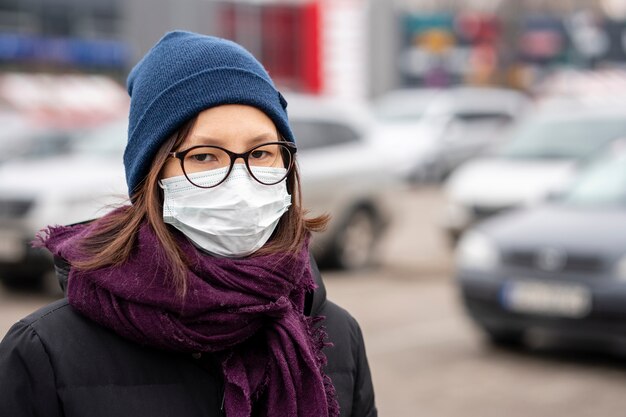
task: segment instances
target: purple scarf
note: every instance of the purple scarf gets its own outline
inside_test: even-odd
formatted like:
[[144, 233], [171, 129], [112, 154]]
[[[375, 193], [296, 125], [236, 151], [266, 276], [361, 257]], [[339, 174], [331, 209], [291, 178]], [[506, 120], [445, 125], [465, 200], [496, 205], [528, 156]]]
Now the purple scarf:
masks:
[[[187, 296], [183, 300], [175, 295], [175, 289], [167, 283], [168, 267], [164, 254], [151, 227], [146, 223], [140, 229], [136, 246], [127, 262], [120, 266], [91, 271], [70, 270], [67, 292], [68, 301], [78, 311], [94, 321], [139, 344], [177, 352], [212, 352], [220, 359], [225, 385], [224, 406], [228, 417], [268, 416], [293, 417], [336, 417], [339, 413], [332, 381], [321, 371], [326, 361], [323, 351], [326, 334], [303, 314], [305, 292], [314, 288], [307, 246], [297, 255], [278, 254], [241, 259], [216, 258], [199, 252], [187, 239], [179, 235], [178, 242], [190, 259]], [[54, 254], [70, 262], [82, 259], [79, 242], [96, 228], [95, 224], [50, 228], [41, 243]]]

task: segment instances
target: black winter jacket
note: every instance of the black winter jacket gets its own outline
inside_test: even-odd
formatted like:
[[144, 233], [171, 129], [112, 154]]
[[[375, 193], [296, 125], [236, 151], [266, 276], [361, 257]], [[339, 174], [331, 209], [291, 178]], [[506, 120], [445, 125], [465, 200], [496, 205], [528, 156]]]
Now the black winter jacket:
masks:
[[[223, 416], [223, 390], [220, 372], [210, 355], [191, 355], [172, 353], [141, 346], [125, 339], [75, 312], [65, 298], [43, 308], [20, 321], [13, 326], [0, 344], [0, 417], [206, 417]], [[326, 317], [324, 324], [334, 346], [325, 348], [328, 361], [326, 371], [334, 383], [341, 409], [341, 417], [377, 417], [373, 389], [362, 336], [358, 323], [344, 310], [326, 299], [326, 292], [316, 266], [314, 266], [319, 287], [306, 301], [309, 315]], [[67, 264], [57, 262], [57, 271], [61, 270], [62, 287], [67, 278]]]

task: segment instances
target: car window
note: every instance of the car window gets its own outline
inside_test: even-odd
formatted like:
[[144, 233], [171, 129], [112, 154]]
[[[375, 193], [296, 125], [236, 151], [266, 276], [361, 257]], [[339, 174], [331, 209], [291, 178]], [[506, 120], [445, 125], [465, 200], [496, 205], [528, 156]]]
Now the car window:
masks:
[[423, 117], [438, 95], [439, 91], [426, 90], [422, 91], [417, 91], [409, 93], [391, 93], [376, 100], [373, 104], [374, 115], [381, 120], [391, 122], [396, 122], [415, 121]]
[[626, 118], [605, 116], [594, 118], [584, 117], [566, 120], [542, 119], [528, 120], [520, 124], [512, 134], [511, 139], [502, 146], [496, 153], [502, 157], [517, 158], [575, 159], [587, 157], [609, 141], [626, 135]]
[[108, 124], [83, 133], [77, 136], [73, 142], [71, 151], [76, 153], [98, 155], [117, 154], [122, 153], [126, 144], [128, 123], [124, 120], [119, 122]]
[[456, 113], [453, 120], [468, 123], [484, 123], [497, 124], [505, 124], [512, 121], [512, 116], [508, 114], [504, 113], [492, 113], [470, 112], [464, 112], [460, 113]]
[[603, 205], [622, 204], [626, 203], [626, 149], [622, 148], [617, 152], [610, 152], [594, 160], [581, 174], [564, 195], [562, 199], [565, 203], [580, 205]]
[[358, 141], [359, 137], [358, 133], [348, 125], [328, 121], [314, 120], [303, 120], [291, 119], [290, 124], [296, 139], [296, 143], [299, 150], [311, 149], [335, 146], [352, 142]]
[[[41, 158], [66, 153], [73, 139], [73, 133], [60, 131], [47, 131], [27, 138], [21, 138], [22, 140], [19, 147], [7, 150], [10, 158], [26, 158], [24, 159]], [[0, 157], [1, 160], [6, 158]]]

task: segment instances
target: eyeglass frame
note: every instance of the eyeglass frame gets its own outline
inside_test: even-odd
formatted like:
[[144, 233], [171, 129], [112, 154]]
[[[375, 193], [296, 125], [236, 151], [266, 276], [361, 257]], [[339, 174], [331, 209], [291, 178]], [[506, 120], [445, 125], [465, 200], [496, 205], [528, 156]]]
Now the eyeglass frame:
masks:
[[[286, 141], [273, 141], [259, 144], [242, 153], [237, 153], [216, 145], [197, 145], [182, 151], [176, 152], [169, 152], [168, 157], [174, 158], [179, 160], [182, 171], [189, 183], [196, 187], [206, 189], [215, 188], [224, 182], [229, 176], [234, 166], [236, 160], [242, 158], [249, 173], [253, 179], [263, 185], [273, 185], [285, 180], [289, 175], [294, 165], [297, 148], [294, 143]], [[193, 150], [204, 147], [215, 148], [225, 152], [230, 157], [230, 163], [228, 171], [221, 181], [211, 186], [199, 186], [191, 180], [186, 172], [184, 165], [184, 159], [187, 154]], [[248, 159], [249, 155], [258, 148], [268, 145], [278, 145], [285, 146], [290, 155], [290, 162], [289, 167], [286, 167], [287, 171], [286, 175], [281, 180], [271, 184], [266, 184], [258, 180], [254, 175], [249, 164]]]

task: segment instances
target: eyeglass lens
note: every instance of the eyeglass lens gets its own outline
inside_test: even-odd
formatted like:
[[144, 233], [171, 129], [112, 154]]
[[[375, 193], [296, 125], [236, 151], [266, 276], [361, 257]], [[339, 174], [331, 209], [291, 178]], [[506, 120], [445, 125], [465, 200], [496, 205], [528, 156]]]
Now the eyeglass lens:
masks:
[[[193, 174], [227, 167], [231, 165], [231, 156], [222, 149], [210, 146], [204, 146], [193, 149], [186, 154], [183, 160], [183, 169], [189, 180], [195, 185], [201, 187], [206, 187], [206, 185], [198, 184], [193, 181]], [[279, 144], [266, 144], [255, 148], [248, 153], [247, 158], [247, 164], [249, 168], [260, 167], [287, 168], [291, 168], [291, 154], [287, 146]], [[277, 181], [268, 182], [256, 177], [253, 172], [249, 170], [254, 179], [263, 184], [270, 185], [282, 181], [286, 176]], [[224, 178], [217, 180], [220, 181], [225, 179], [228, 174], [228, 170], [224, 170]]]

